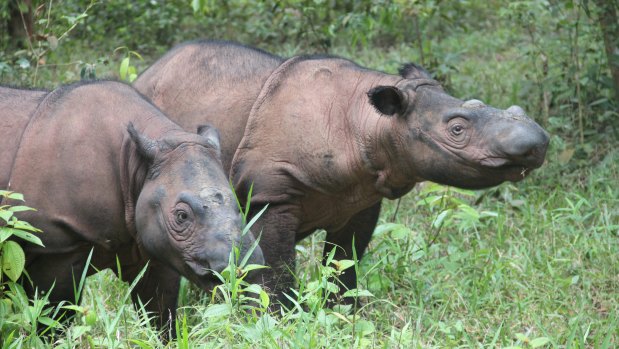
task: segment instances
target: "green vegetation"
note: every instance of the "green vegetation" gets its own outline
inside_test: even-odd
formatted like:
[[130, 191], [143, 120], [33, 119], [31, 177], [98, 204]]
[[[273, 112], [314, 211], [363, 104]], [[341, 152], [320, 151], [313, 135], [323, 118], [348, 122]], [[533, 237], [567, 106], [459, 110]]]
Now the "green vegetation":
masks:
[[[169, 347], [190, 348], [318, 347], [347, 348], [473, 348], [614, 348], [619, 346], [619, 189], [619, 85], [613, 77], [618, 60], [619, 35], [607, 35], [618, 31], [618, 1], [428, 1], [232, 0], [115, 1], [31, 0], [34, 30], [31, 40], [17, 39], [10, 28], [11, 2], [0, 4], [0, 83], [49, 88], [82, 78], [113, 78], [130, 80], [177, 42], [199, 38], [233, 39], [283, 55], [326, 52], [341, 55], [372, 68], [395, 73], [400, 64], [411, 61], [423, 64], [458, 98], [477, 98], [502, 109], [518, 103], [553, 135], [546, 165], [523, 182], [472, 193], [424, 183], [398, 202], [387, 203], [369, 250], [359, 265], [350, 261], [334, 261], [326, 267], [320, 266], [322, 234], [316, 234], [298, 246], [298, 295], [295, 307], [281, 316], [259, 312], [267, 301], [258, 287], [241, 283], [232, 269], [222, 275], [225, 284], [211, 298], [186, 283], [182, 289], [177, 338]], [[86, 284], [75, 322], [54, 325], [64, 330], [35, 343], [27, 329], [0, 336], [2, 347], [163, 347], [157, 331], [147, 324], [147, 314], [136, 310], [128, 303], [130, 286], [117, 280], [111, 272], [95, 274]], [[329, 279], [349, 268], [359, 268], [360, 286], [348, 295], [361, 297], [360, 308], [325, 306], [327, 296], [338, 286]], [[32, 314], [44, 300], [22, 303], [22, 314]]]

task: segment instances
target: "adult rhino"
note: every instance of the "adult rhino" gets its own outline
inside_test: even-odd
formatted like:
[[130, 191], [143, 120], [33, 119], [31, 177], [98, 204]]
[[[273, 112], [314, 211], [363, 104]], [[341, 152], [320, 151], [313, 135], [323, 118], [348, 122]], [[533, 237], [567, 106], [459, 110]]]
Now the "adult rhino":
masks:
[[[368, 69], [342, 58], [319, 56], [300, 56], [284, 59], [260, 50], [228, 42], [198, 41], [184, 44], [173, 49], [140, 75], [133, 85], [183, 127], [190, 129], [206, 121], [213, 123], [222, 133], [222, 161], [240, 197], [245, 197], [253, 183], [252, 211], [256, 212], [269, 203], [269, 208], [259, 221], [258, 231], [262, 230], [261, 246], [267, 263], [273, 268], [264, 276], [266, 284], [282, 299], [282, 291], [291, 286], [292, 280], [289, 270], [295, 259], [295, 243], [320, 228], [327, 230], [325, 254], [334, 244], [339, 246], [335, 259], [352, 259], [353, 240], [357, 255], [360, 259], [370, 240], [378, 218], [382, 198], [395, 199], [409, 192], [416, 183], [427, 180], [464, 188], [486, 188], [507, 181], [519, 181], [543, 163], [549, 139], [548, 134], [516, 105], [504, 110], [495, 109], [475, 100], [463, 101], [450, 96], [425, 70], [413, 64], [405, 65], [396, 76]], [[356, 274], [350, 270], [340, 279], [348, 289], [356, 286]]]
[[[29, 205], [37, 208], [38, 212], [24, 212], [20, 217], [44, 231], [40, 236], [46, 247], [24, 244], [27, 271], [37, 290], [46, 291], [53, 285], [49, 298], [52, 302], [74, 301], [74, 279], [82, 275], [89, 252], [93, 251], [91, 264], [97, 270], [116, 267], [118, 258], [124, 280], [132, 281], [148, 262], [148, 269], [133, 293], [134, 301], [140, 298], [149, 310], [158, 314], [160, 326], [168, 319], [174, 320], [181, 274], [204, 289], [211, 289], [217, 280], [212, 271], [221, 272], [227, 265], [234, 244], [240, 247], [244, 256], [254, 242], [252, 234], [241, 235], [242, 223], [233, 194], [219, 157], [220, 149], [218, 131], [212, 127], [202, 126], [198, 134], [186, 132], [168, 119], [154, 106], [131, 87], [121, 83], [104, 81], [69, 85], [47, 92], [0, 87], [0, 188], [23, 193]], [[265, 263], [258, 247], [250, 257], [250, 263]], [[89, 275], [96, 270], [89, 267]]]

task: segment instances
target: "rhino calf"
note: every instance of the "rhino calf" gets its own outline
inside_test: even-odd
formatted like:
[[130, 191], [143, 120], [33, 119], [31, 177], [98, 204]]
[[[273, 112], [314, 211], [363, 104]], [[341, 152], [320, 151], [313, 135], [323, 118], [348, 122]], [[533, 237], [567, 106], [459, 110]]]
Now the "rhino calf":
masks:
[[[291, 286], [293, 279], [289, 273], [295, 259], [295, 243], [318, 229], [327, 230], [325, 254], [337, 244], [336, 259], [351, 259], [354, 247], [360, 259], [370, 240], [379, 215], [381, 198], [395, 199], [407, 193], [419, 182], [427, 180], [463, 188], [485, 188], [507, 181], [519, 181], [542, 165], [549, 140], [548, 134], [516, 105], [501, 111], [477, 101], [465, 101], [452, 97], [423, 69], [413, 64], [405, 65], [397, 76], [361, 67], [348, 59], [320, 56], [300, 56], [284, 59], [260, 50], [229, 42], [197, 41], [177, 46], [140, 75], [133, 85], [184, 128], [191, 129], [206, 121], [213, 123], [222, 133], [222, 161], [240, 197], [245, 195], [253, 184], [252, 209], [256, 212], [269, 203], [269, 209], [258, 222], [262, 230], [261, 245], [267, 264], [273, 267], [262, 275], [266, 285], [283, 300], [282, 292]], [[340, 279], [348, 289], [356, 287], [356, 274], [350, 269]]]
[[[221, 272], [226, 266], [234, 244], [246, 255], [254, 241], [252, 234], [242, 235], [242, 220], [220, 160], [220, 144], [218, 130], [204, 125], [197, 134], [184, 131], [131, 87], [117, 82], [93, 82], [68, 85], [49, 92], [0, 87], [0, 187], [23, 193], [29, 205], [36, 208], [38, 212], [24, 212], [21, 218], [44, 231], [40, 236], [45, 247], [24, 243], [27, 271], [38, 291], [47, 291], [54, 285], [48, 299], [55, 303], [74, 300], [74, 280], [82, 275], [89, 252], [94, 251], [88, 273], [107, 268], [115, 269], [118, 257], [124, 281], [132, 281], [148, 262], [148, 269], [133, 293], [134, 300], [141, 299], [149, 310], [158, 314], [160, 326], [168, 319], [174, 320], [181, 274], [204, 289], [210, 289], [218, 282], [212, 271]], [[260, 248], [255, 248], [249, 262], [262, 264], [264, 260]]]

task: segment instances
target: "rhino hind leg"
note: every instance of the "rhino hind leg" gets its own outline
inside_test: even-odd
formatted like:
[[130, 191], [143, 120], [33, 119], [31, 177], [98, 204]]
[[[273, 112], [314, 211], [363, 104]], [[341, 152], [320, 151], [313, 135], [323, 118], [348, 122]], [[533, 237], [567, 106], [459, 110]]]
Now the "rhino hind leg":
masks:
[[[336, 250], [334, 260], [353, 259], [353, 240], [357, 259], [361, 260], [366, 249], [370, 241], [378, 220], [381, 206], [380, 200], [378, 203], [355, 214], [343, 228], [337, 231], [328, 231], [327, 234], [323, 254], [325, 263], [326, 258], [334, 247]], [[355, 301], [351, 298], [342, 298], [341, 295], [349, 289], [353, 289], [357, 287], [357, 275], [353, 266], [342, 273], [339, 277], [340, 285], [340, 293], [333, 295], [331, 303], [336, 303], [351, 304]]]

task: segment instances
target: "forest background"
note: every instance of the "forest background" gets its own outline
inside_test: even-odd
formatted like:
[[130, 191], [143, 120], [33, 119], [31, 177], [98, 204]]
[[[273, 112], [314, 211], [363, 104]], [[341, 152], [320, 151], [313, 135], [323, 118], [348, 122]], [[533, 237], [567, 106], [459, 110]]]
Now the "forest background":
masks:
[[[319, 266], [322, 234], [316, 234], [298, 246], [299, 306], [280, 316], [238, 309], [248, 305], [231, 294], [252, 294], [249, 289], [229, 284], [216, 297], [207, 296], [186, 283], [182, 289], [178, 339], [169, 347], [300, 347], [402, 347], [612, 348], [619, 346], [619, 2], [615, 0], [433, 1], [375, 0], [262, 0], [150, 0], [146, 1], [10, 0], [0, 3], [0, 84], [34, 88], [50, 88], [82, 79], [107, 78], [130, 81], [176, 43], [202, 38], [233, 40], [284, 56], [309, 53], [329, 53], [349, 58], [366, 67], [393, 73], [404, 63], [415, 62], [427, 68], [456, 98], [475, 98], [502, 109], [519, 104], [552, 135], [546, 165], [523, 182], [481, 191], [464, 191], [429, 184], [418, 187], [400, 201], [387, 204], [367, 254], [358, 266], [363, 308], [326, 308], [326, 296], [333, 288], [327, 277], [341, 271], [337, 265]], [[3, 348], [34, 347], [164, 347], [156, 330], [147, 324], [146, 315], [133, 309], [127, 297], [130, 288], [107, 271], [88, 278], [81, 304], [70, 305], [79, 315], [69, 326], [49, 321], [52, 310], [44, 310], [45, 300], [25, 300], [3, 280], [0, 307], [0, 342]], [[34, 324], [61, 329], [46, 337], [38, 336]]]

